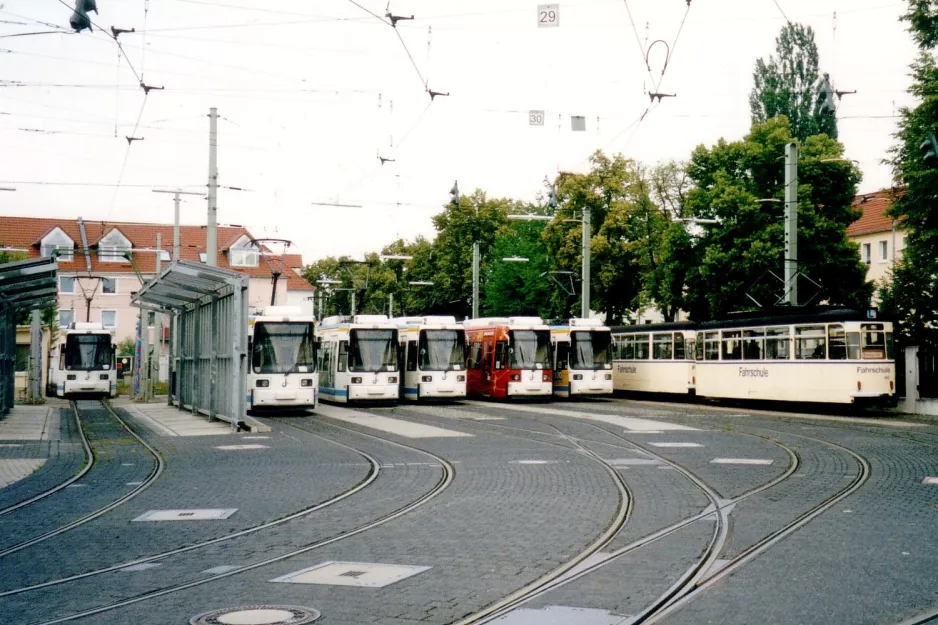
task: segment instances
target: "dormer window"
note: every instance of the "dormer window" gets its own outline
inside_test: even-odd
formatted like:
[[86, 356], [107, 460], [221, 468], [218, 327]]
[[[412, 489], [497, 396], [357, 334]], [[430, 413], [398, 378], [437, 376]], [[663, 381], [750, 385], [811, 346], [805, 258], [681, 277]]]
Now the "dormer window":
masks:
[[256, 245], [251, 242], [251, 239], [246, 236], [242, 236], [229, 250], [229, 265], [232, 267], [257, 267], [259, 263], [259, 251]]
[[105, 262], [126, 263], [130, 261], [124, 255], [132, 249], [132, 244], [119, 230], [115, 229], [110, 232], [98, 242], [98, 257], [100, 262]]
[[55, 256], [60, 262], [71, 262], [74, 258], [74, 241], [60, 228], [56, 227], [41, 240], [40, 246], [41, 256], [45, 258]]

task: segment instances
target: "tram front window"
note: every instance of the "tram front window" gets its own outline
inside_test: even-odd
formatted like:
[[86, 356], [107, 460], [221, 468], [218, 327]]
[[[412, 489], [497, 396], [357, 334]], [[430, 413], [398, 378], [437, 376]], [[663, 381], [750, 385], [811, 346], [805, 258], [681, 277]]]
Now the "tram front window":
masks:
[[349, 371], [360, 372], [398, 371], [398, 339], [396, 330], [361, 330], [357, 329], [351, 331], [349, 350]]
[[274, 323], [260, 322], [255, 325], [253, 343], [252, 366], [254, 373], [273, 374], [281, 373], [285, 374], [294, 372], [305, 373], [315, 371], [315, 355], [312, 323], [303, 322], [289, 323]]
[[424, 330], [420, 332], [419, 347], [419, 368], [424, 371], [448, 371], [461, 370], [464, 365], [465, 343], [463, 333], [456, 330]]
[[93, 370], [106, 370], [110, 369], [113, 353], [110, 336], [102, 334], [72, 334], [67, 336], [65, 350], [65, 369], [70, 370], [88, 371]]
[[510, 369], [550, 369], [549, 345], [550, 341], [548, 330], [511, 330], [510, 335], [510, 343], [509, 347], [510, 359]]
[[886, 359], [886, 335], [884, 331], [884, 324], [861, 324], [861, 355], [862, 359]]
[[609, 357], [609, 352], [611, 341], [611, 334], [607, 332], [572, 332], [571, 337], [572, 344], [571, 355], [571, 369], [584, 370], [590, 370], [611, 369], [611, 361]]

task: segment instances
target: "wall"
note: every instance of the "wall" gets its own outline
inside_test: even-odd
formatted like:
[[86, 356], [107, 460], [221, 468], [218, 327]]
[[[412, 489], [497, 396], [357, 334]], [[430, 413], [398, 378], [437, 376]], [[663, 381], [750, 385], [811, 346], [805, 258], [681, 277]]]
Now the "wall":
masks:
[[[40, 365], [42, 373], [41, 386], [41, 391], [44, 395], [48, 379], [49, 336], [49, 332], [44, 330], [42, 333], [42, 362]], [[23, 401], [26, 397], [26, 393], [28, 382], [28, 372], [16, 372], [14, 375], [15, 379], [14, 388], [14, 399]], [[24, 345], [28, 347], [30, 344], [30, 326], [17, 326], [16, 331], [16, 346]]]
[[303, 316], [312, 316], [314, 307], [312, 298], [316, 292], [312, 290], [305, 291], [291, 291], [287, 294], [286, 305], [299, 307]]
[[[888, 231], [854, 236], [850, 238], [860, 246], [860, 252], [862, 260], [863, 244], [869, 244], [871, 251], [870, 262], [867, 273], [867, 280], [878, 282], [883, 278], [887, 277], [889, 271], [898, 255], [904, 247], [904, 234], [901, 230], [897, 230], [894, 236], [892, 231]], [[880, 259], [879, 244], [884, 241], [887, 245], [887, 259], [884, 261]]]
[[[272, 281], [270, 277], [256, 278], [249, 278], [248, 295], [248, 304], [249, 310], [256, 309], [261, 309], [270, 306], [272, 290]], [[287, 280], [278, 280], [276, 301], [278, 305], [286, 305], [287, 301]]]
[[80, 285], [84, 286], [89, 295], [94, 291], [90, 313], [90, 322], [102, 322], [102, 311], [116, 311], [115, 341], [119, 342], [128, 337], [135, 338], [138, 309], [130, 305], [131, 293], [140, 289], [140, 282], [134, 275], [116, 273], [110, 274], [95, 274], [115, 279], [116, 294], [104, 294], [100, 285], [95, 292], [96, 280], [81, 279], [74, 274], [60, 273], [59, 276], [76, 277], [75, 294], [59, 293], [59, 310], [74, 310], [74, 320], [82, 322], [86, 321], [86, 301]]

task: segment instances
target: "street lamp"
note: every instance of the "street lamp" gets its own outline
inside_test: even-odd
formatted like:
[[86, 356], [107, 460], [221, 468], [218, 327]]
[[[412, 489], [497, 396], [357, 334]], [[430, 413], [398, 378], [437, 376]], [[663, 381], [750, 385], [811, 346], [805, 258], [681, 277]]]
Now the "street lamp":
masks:
[[429, 281], [409, 281], [408, 284], [412, 286], [433, 286], [435, 282]]
[[529, 259], [524, 257], [506, 257], [501, 259], [504, 262], [509, 262], [522, 263], [529, 262]]
[[413, 257], [409, 255], [380, 255], [379, 259], [383, 261], [394, 260], [399, 260], [404, 261], [413, 259]]

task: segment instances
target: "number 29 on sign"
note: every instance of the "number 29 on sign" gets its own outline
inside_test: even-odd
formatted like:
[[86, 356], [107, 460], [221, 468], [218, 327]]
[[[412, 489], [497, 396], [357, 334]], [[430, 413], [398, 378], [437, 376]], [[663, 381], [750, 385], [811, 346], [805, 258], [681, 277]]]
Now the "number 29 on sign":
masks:
[[559, 26], [559, 4], [543, 4], [538, 6], [538, 27], [555, 27]]

